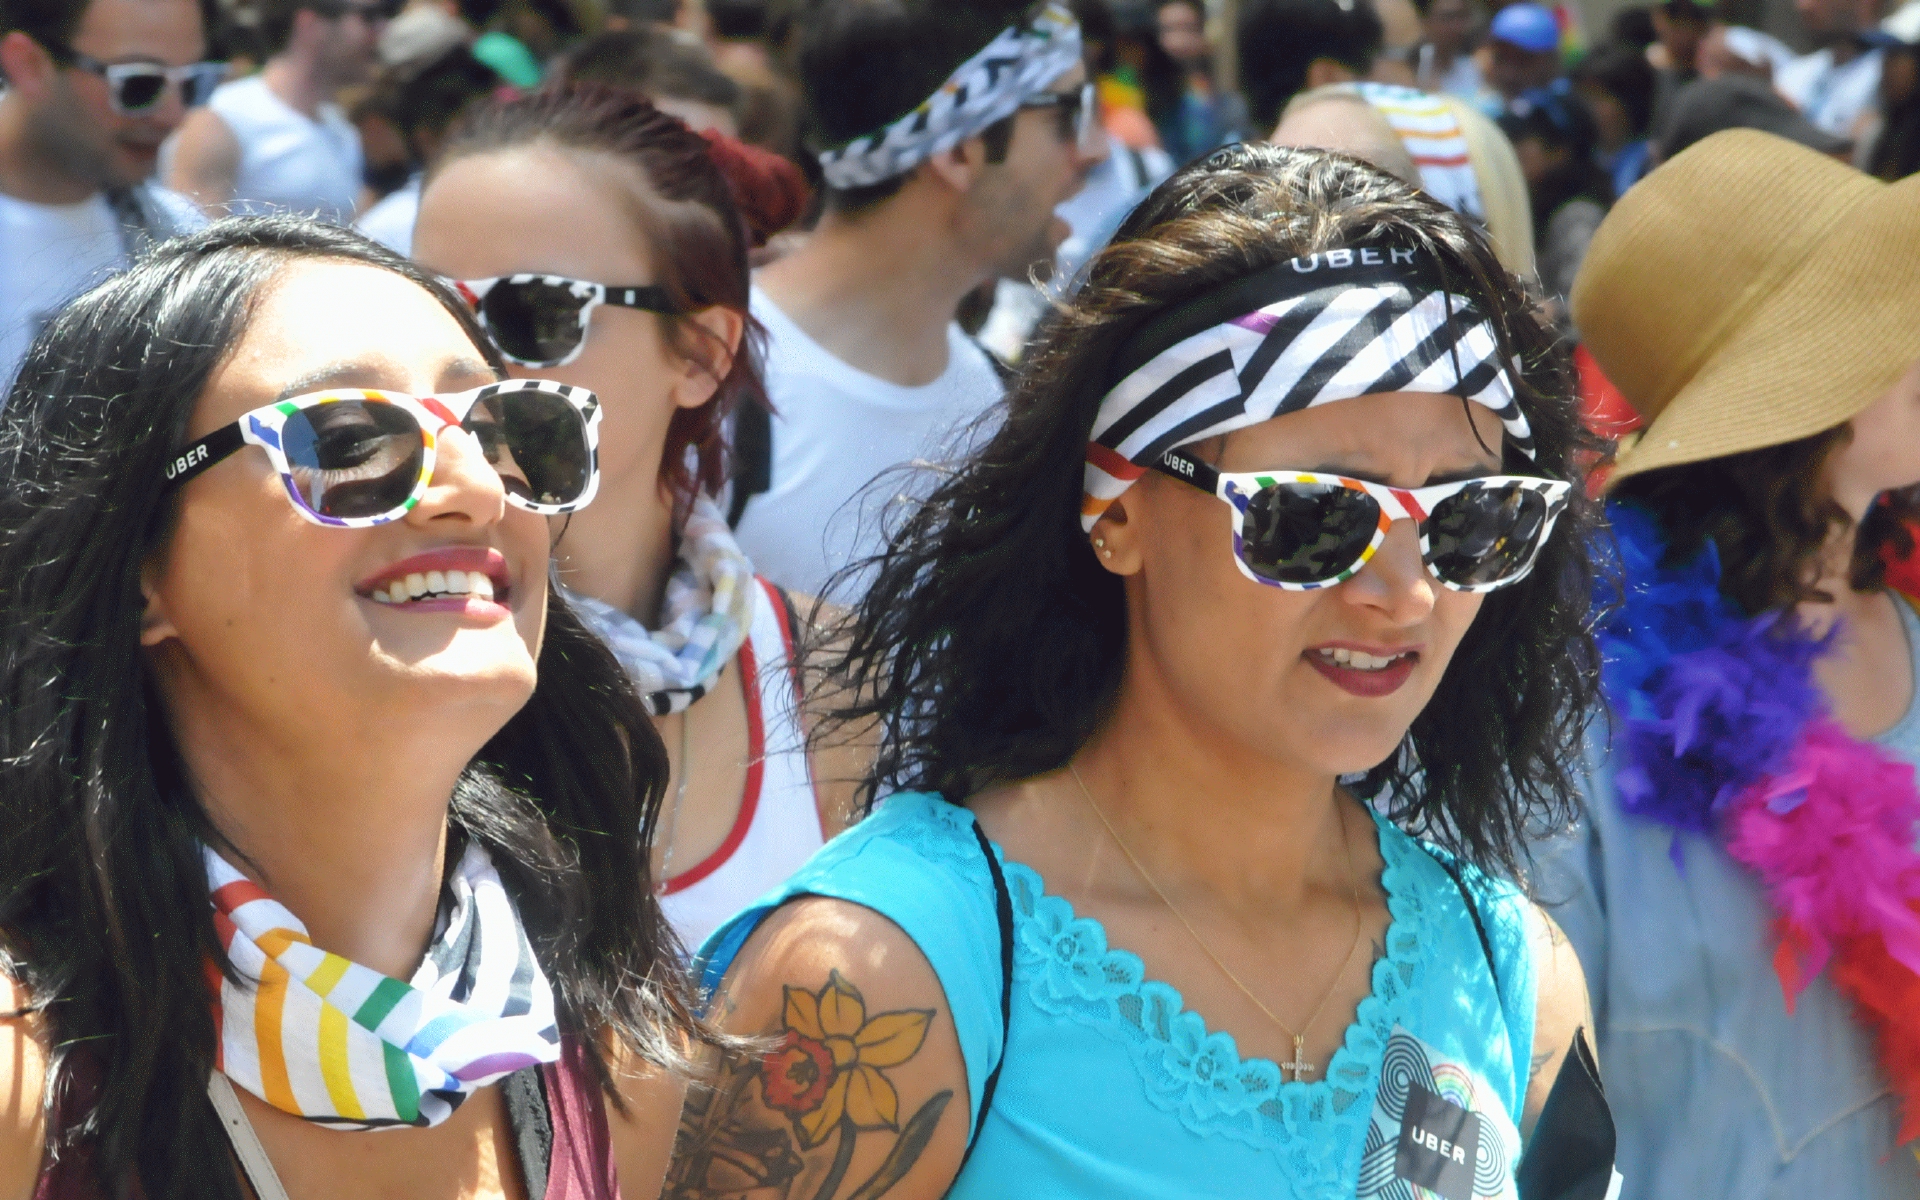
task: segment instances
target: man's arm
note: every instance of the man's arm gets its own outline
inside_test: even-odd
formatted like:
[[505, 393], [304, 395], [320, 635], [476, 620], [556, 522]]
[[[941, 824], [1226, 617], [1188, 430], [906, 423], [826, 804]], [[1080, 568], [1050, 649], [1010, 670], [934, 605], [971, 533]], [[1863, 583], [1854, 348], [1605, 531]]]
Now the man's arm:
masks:
[[228, 202], [233, 200], [241, 158], [241, 147], [233, 132], [219, 116], [203, 106], [189, 113], [179, 130], [165, 186], [192, 199], [208, 216], [216, 218], [226, 215]]
[[970, 1103], [965, 1064], [940, 982], [918, 949], [899, 928], [870, 910], [839, 901], [811, 897], [783, 907], [752, 937], [714, 999], [717, 1021], [729, 1033], [755, 1040], [719, 1057], [713, 1077], [689, 1092], [662, 1200], [715, 1200], [756, 1192], [830, 1200], [939, 1200], [957, 1175], [968, 1133]]

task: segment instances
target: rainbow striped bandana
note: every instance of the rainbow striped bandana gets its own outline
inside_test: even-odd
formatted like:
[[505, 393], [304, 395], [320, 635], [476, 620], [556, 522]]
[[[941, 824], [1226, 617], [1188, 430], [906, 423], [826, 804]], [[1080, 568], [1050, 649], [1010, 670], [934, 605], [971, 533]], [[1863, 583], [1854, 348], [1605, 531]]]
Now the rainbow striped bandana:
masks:
[[525, 1067], [556, 1062], [561, 1052], [551, 989], [533, 954], [516, 912], [485, 851], [471, 842], [450, 882], [454, 905], [440, 920], [424, 960], [410, 982], [403, 982], [314, 947], [302, 922], [213, 851], [203, 846], [217, 935], [239, 974], [256, 986], [236, 986], [209, 963], [210, 981], [219, 989], [215, 1020], [220, 1032], [216, 1067], [234, 1083], [283, 1111], [339, 1129], [370, 1130], [438, 1125], [476, 1090]]
[[1437, 267], [1423, 251], [1387, 245], [1332, 249], [1281, 263], [1156, 315], [1127, 340], [1108, 377], [1116, 380], [1099, 405], [1086, 450], [1081, 521], [1089, 533], [1104, 511], [1166, 451], [1319, 405], [1372, 394], [1414, 392], [1455, 394], [1492, 411], [1501, 419], [1509, 446], [1531, 458], [1532, 434], [1501, 359], [1495, 330], [1466, 297], [1447, 290]]
[[982, 50], [962, 64], [934, 94], [909, 113], [884, 128], [817, 155], [829, 187], [847, 189], [873, 185], [895, 177], [1011, 115], [1082, 60], [1081, 30], [1069, 7], [1058, 0], [1049, 0], [1033, 18], [1004, 30]]

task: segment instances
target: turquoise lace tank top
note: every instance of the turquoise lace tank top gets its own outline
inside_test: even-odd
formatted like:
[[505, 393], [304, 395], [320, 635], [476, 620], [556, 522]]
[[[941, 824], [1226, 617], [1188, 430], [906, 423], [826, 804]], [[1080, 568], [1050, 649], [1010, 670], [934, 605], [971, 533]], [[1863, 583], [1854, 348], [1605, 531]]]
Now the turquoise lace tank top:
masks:
[[[1511, 1198], [1520, 1147], [1517, 1126], [1529, 1075], [1537, 981], [1528, 938], [1535, 911], [1514, 888], [1463, 867], [1458, 885], [1433, 852], [1384, 821], [1377, 822], [1390, 917], [1385, 956], [1374, 966], [1373, 987], [1321, 1080], [1286, 1083], [1272, 1060], [1240, 1057], [1231, 1034], [1209, 1028], [1174, 988], [1145, 977], [1139, 957], [1109, 944], [1099, 921], [1079, 916], [1030, 869], [1001, 857], [1013, 907], [1014, 966], [1010, 1023], [1002, 1047], [1000, 939], [992, 880], [967, 811], [931, 795], [898, 794], [819, 852], [788, 883], [714, 933], [701, 952], [700, 969], [708, 988], [718, 983], [753, 930], [778, 904], [813, 894], [867, 906], [897, 924], [926, 956], [945, 990], [967, 1070], [972, 1112], [978, 1118], [983, 1083], [1005, 1053], [1001, 1078], [971, 1158], [948, 1195], [969, 1200], [1025, 1195], [1071, 1198], [1260, 1196], [1265, 1200], [1398, 1200]], [[1483, 944], [1463, 894], [1471, 893], [1487, 938]]]

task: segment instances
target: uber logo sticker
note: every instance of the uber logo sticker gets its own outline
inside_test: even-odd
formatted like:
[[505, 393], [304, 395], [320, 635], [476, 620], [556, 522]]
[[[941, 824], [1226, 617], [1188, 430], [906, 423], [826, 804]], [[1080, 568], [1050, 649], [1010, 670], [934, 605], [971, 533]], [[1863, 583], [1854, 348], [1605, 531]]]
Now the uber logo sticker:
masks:
[[1481, 1122], [1474, 1113], [1417, 1084], [1410, 1084], [1402, 1119], [1395, 1159], [1395, 1176], [1451, 1200], [1474, 1200]]

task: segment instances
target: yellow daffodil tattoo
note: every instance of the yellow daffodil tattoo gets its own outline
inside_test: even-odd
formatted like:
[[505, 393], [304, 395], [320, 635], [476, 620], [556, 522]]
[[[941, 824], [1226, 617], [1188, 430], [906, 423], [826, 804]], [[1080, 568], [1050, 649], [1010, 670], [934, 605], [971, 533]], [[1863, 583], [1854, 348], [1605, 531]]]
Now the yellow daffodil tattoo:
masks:
[[[930, 1009], [907, 1009], [868, 1016], [861, 992], [835, 970], [818, 991], [786, 985], [780, 1029], [772, 1046], [757, 1057], [739, 1056], [726, 1064], [712, 1088], [689, 1096], [664, 1196], [669, 1200], [706, 1200], [768, 1190], [792, 1200], [840, 1200], [860, 1133], [886, 1132], [896, 1136], [877, 1169], [843, 1200], [876, 1200], [897, 1185], [924, 1151], [953, 1092], [939, 1091], [901, 1124], [899, 1094], [886, 1072], [911, 1060], [922, 1048], [935, 1012]], [[757, 1078], [760, 1104], [754, 1105], [751, 1084]], [[785, 1119], [786, 1128], [770, 1127], [770, 1119]], [[823, 1148], [834, 1142], [831, 1160]]]

